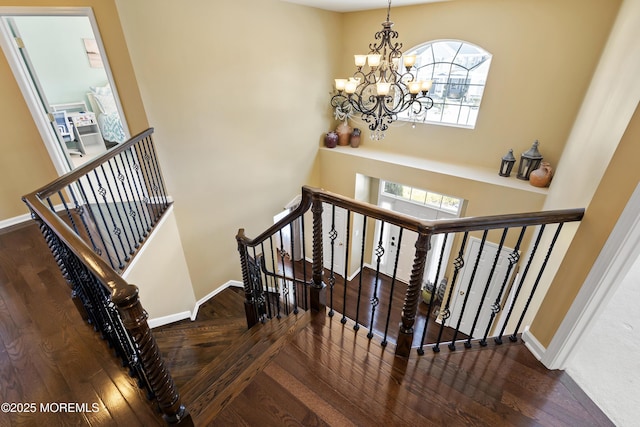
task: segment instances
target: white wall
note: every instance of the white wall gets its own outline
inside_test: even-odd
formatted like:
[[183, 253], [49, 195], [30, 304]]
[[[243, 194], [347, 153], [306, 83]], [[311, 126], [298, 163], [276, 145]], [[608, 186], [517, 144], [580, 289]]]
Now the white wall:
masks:
[[567, 367], [566, 371], [617, 426], [636, 426], [640, 417], [640, 346], [640, 311], [637, 306], [640, 299], [640, 258], [638, 258], [609, 302], [603, 307], [595, 325], [583, 337], [582, 341], [576, 349]]

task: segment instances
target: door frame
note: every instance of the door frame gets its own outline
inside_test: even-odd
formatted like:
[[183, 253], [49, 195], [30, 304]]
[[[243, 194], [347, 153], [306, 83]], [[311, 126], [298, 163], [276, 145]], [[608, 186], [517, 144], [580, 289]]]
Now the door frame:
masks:
[[[71, 167], [68, 163], [64, 152], [46, 116], [46, 112], [39, 99], [33, 81], [25, 68], [10, 30], [0, 19], [0, 45], [5, 55], [41, 137], [58, 175], [62, 175], [71, 171]], [[126, 136], [130, 137], [129, 130], [114, 80], [92, 7], [41, 7], [19, 6], [0, 6], [0, 17], [11, 16], [83, 16], [88, 18], [91, 25], [100, 54], [102, 58], [107, 79], [111, 86], [116, 105]]]

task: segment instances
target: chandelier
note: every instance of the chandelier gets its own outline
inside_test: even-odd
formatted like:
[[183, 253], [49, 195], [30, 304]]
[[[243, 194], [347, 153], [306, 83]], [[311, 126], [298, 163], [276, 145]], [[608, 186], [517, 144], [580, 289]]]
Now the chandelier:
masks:
[[386, 21], [382, 23], [382, 30], [375, 33], [375, 41], [369, 45], [370, 52], [366, 55], [354, 55], [357, 70], [349, 79], [335, 79], [335, 92], [331, 99], [331, 105], [338, 114], [345, 111], [354, 111], [361, 114], [371, 132], [371, 139], [382, 140], [389, 125], [397, 119], [399, 113], [404, 112], [411, 108], [410, 113], [415, 116], [433, 107], [433, 100], [427, 95], [432, 85], [432, 80], [420, 81], [417, 77], [417, 70], [414, 66], [416, 61], [416, 55], [402, 55], [402, 43], [397, 42], [398, 32], [391, 29], [394, 23], [389, 20], [390, 14], [391, 0], [389, 0]]

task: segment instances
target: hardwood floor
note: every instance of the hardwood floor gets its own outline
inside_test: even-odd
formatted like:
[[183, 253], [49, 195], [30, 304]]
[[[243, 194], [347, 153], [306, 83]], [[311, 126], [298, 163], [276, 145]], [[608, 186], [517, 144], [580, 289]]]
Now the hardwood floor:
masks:
[[392, 348], [384, 348], [366, 338], [366, 331], [356, 331], [333, 318], [325, 318], [309, 325], [264, 368], [234, 401], [227, 406], [214, 421], [219, 426], [254, 425], [269, 426], [292, 425], [380, 426], [429, 425], [463, 426], [474, 425], [492, 426], [505, 425], [517, 426], [532, 425], [555, 426], [607, 426], [612, 424], [563, 371], [547, 371], [530, 353], [522, 343], [510, 343], [483, 349], [462, 350], [454, 352], [443, 351], [437, 355], [429, 352], [423, 358], [413, 354], [409, 359], [394, 358]]
[[[125, 426], [151, 426], [164, 424], [143, 392], [120, 364], [106, 344], [80, 316], [70, 297], [70, 289], [64, 280], [37, 227], [33, 225], [0, 231], [0, 403], [10, 405], [9, 412], [0, 412], [0, 426], [120, 425]], [[67, 410], [61, 407], [60, 402], [80, 405]]]
[[[314, 319], [297, 327], [283, 322], [281, 328], [264, 325], [247, 332], [241, 295], [229, 288], [201, 307], [196, 322], [184, 321], [153, 330], [164, 356], [197, 426], [267, 426], [300, 425], [306, 426], [441, 425], [453, 426], [480, 425], [604, 426], [613, 425], [564, 372], [546, 370], [520, 342], [452, 352], [445, 348], [439, 355], [429, 351], [422, 358], [413, 353], [407, 360], [394, 357], [393, 343], [381, 348], [378, 339], [367, 340], [365, 327], [354, 332], [352, 320], [340, 324], [340, 317], [312, 316], [302, 311], [292, 320]], [[70, 292], [35, 225], [0, 231], [0, 403], [36, 403], [36, 412], [0, 412], [0, 426], [55, 426], [78, 425], [107, 426], [142, 426], [165, 425], [153, 406], [93, 329], [82, 321], [70, 298]], [[239, 380], [215, 385], [215, 379], [227, 378], [244, 363], [251, 368], [237, 373]], [[75, 412], [60, 410], [60, 401], [82, 405]], [[214, 385], [210, 395], [202, 395], [198, 386]], [[42, 410], [40, 404], [49, 404], [49, 411]]]

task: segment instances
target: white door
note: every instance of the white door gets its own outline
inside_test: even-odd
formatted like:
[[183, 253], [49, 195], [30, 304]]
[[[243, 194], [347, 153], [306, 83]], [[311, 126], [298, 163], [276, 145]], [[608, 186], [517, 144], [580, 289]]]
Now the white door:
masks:
[[[323, 203], [322, 221], [323, 231], [323, 264], [326, 269], [331, 269], [333, 260], [333, 268], [334, 273], [344, 276], [346, 253], [348, 211], [342, 208], [336, 207], [334, 213], [333, 205]], [[332, 258], [332, 236], [334, 236], [333, 243], [333, 259]], [[331, 232], [334, 228], [335, 233]]]
[[[381, 271], [389, 276], [393, 275], [397, 254], [400, 250], [395, 278], [409, 284], [415, 256], [415, 244], [417, 240], [418, 233], [404, 229], [400, 240], [400, 228], [386, 223], [383, 233], [383, 246], [385, 253], [381, 266]], [[421, 219], [455, 218], [453, 214], [444, 212], [422, 205], [402, 200], [394, 199], [381, 195], [379, 206]], [[434, 282], [437, 269], [437, 264], [444, 242], [444, 235], [432, 236], [431, 247], [428, 253], [425, 268], [424, 279]], [[444, 259], [447, 259], [451, 244], [451, 239], [448, 239]], [[378, 225], [377, 232], [379, 237], [380, 228]], [[373, 261], [375, 267], [375, 257]]]
[[471, 331], [496, 255], [498, 245], [490, 242], [485, 242], [478, 264], [471, 289], [469, 285], [481, 244], [481, 240], [471, 237], [465, 253], [465, 265], [460, 271], [459, 276], [450, 306], [451, 315], [446, 325], [453, 328], [457, 326], [467, 292], [468, 296], [459, 329], [462, 333], [478, 338], [483, 337], [491, 315], [491, 306], [495, 301], [505, 277], [509, 265], [508, 255], [514, 250], [503, 246], [499, 257], [485, 297], [482, 303], [481, 311], [473, 331]]
[[[389, 224], [385, 224], [384, 234], [388, 234], [386, 241], [385, 255], [381, 264], [381, 271], [392, 278], [395, 270], [396, 275], [396, 279], [409, 284], [415, 253], [415, 245], [418, 235], [416, 232], [404, 229], [400, 237], [400, 227]], [[396, 258], [397, 260], [397, 270], [396, 267]], [[385, 241], [383, 237], [383, 246]]]

